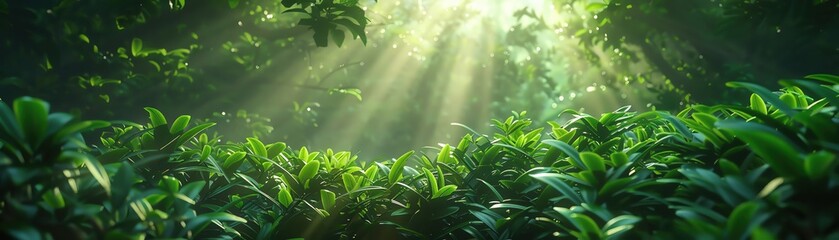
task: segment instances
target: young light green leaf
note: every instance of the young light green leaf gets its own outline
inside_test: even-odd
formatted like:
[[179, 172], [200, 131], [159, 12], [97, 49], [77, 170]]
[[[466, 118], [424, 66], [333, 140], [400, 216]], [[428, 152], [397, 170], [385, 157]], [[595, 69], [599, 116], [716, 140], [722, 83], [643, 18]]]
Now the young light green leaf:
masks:
[[174, 121], [173, 122], [170, 128], [170, 133], [173, 134], [178, 133], [182, 131], [186, 128], [189, 123], [191, 116], [187, 115], [181, 115]]
[[141, 52], [143, 48], [143, 43], [141, 39], [137, 38], [133, 38], [131, 44], [131, 50], [132, 56], [138, 56]]
[[754, 110], [763, 114], [767, 114], [767, 108], [763, 99], [758, 95], [754, 93], [752, 93], [750, 97], [750, 107], [753, 111]]
[[323, 208], [323, 209], [328, 210], [332, 208], [335, 204], [336, 195], [335, 193], [325, 189], [321, 189], [320, 192], [321, 201]]
[[96, 160], [90, 158], [83, 154], [74, 152], [65, 152], [61, 154], [69, 154], [76, 155], [76, 157], [83, 159], [85, 165], [93, 177], [99, 185], [103, 187], [107, 195], [110, 196], [111, 192], [111, 186], [109, 176], [103, 165]]
[[262, 157], [268, 157], [268, 152], [265, 146], [259, 139], [253, 138], [247, 138], [247, 140], [251, 149], [254, 153], [256, 155]]
[[298, 175], [298, 178], [301, 183], [304, 183], [311, 179], [315, 177], [318, 171], [320, 166], [320, 162], [317, 160], [311, 160], [301, 169]]
[[457, 186], [453, 185], [447, 185], [445, 186], [444, 186], [437, 191], [437, 193], [432, 196], [432, 199], [443, 197], [446, 197], [454, 193], [455, 190], [456, 192]]
[[404, 170], [403, 166], [404, 167], [408, 160], [410, 156], [412, 156], [414, 152], [413, 150], [407, 152], [401, 156], [396, 160], [392, 166], [388, 175], [388, 179], [389, 185], [393, 185], [402, 177], [402, 173]]
[[284, 187], [281, 187], [280, 192], [279, 190], [277, 199], [283, 207], [288, 207], [292, 203], [293, 199], [288, 188]]
[[151, 107], [147, 107], [143, 108], [149, 113], [149, 118], [153, 127], [156, 127], [167, 124], [167, 121], [164, 116], [158, 109]]
[[424, 173], [428, 182], [429, 186], [432, 196], [436, 195], [438, 190], [438, 185], [434, 175], [428, 169], [424, 168], [422, 170]]

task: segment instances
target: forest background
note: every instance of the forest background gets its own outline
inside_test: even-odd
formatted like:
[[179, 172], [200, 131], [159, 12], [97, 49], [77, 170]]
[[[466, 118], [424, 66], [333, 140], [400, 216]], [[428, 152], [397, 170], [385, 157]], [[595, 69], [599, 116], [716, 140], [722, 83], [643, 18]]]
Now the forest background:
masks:
[[814, 73], [836, 73], [839, 56], [839, 1], [736, 1], [720, 0], [650, 1], [628, 0], [598, 1], [563, 0], [543, 1], [404, 1], [313, 1], [322, 8], [294, 8], [301, 0], [240, 0], [218, 1], [151, 0], [121, 1], [92, 0], [0, 1], [0, 6], [0, 98], [6, 102], [24, 95], [46, 99], [56, 111], [70, 112], [86, 119], [119, 119], [138, 121], [148, 117], [141, 107], [150, 106], [172, 114], [186, 114], [220, 123], [216, 130], [230, 140], [254, 135], [266, 141], [284, 141], [292, 145], [349, 150], [367, 159], [387, 158], [426, 146], [457, 141], [467, 130], [452, 123], [467, 125], [482, 133], [490, 130], [489, 119], [507, 117], [511, 111], [527, 111], [537, 124], [553, 119], [564, 109], [582, 109], [594, 115], [631, 104], [634, 110], [676, 110], [692, 102], [706, 104], [744, 102], [748, 92], [725, 88], [725, 81], [755, 82], [774, 90], [778, 79], [795, 78]]

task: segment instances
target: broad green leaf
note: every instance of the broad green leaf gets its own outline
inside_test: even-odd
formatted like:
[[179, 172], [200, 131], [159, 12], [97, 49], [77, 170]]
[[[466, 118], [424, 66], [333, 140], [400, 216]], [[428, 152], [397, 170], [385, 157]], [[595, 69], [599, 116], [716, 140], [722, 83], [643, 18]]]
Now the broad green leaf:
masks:
[[76, 157], [83, 159], [86, 167], [89, 171], [94, 179], [98, 182], [100, 186], [102, 186], [106, 193], [109, 197], [111, 193], [111, 185], [109, 177], [104, 167], [96, 160], [94, 160], [83, 154], [74, 152], [64, 152], [64, 154], [76, 155]]
[[320, 167], [320, 162], [317, 160], [311, 160], [301, 169], [298, 175], [298, 179], [299, 179], [301, 183], [304, 183], [311, 179], [315, 177]]
[[717, 162], [720, 168], [725, 175], [731, 175], [735, 176], [740, 175], [740, 170], [738, 166], [732, 162], [726, 159], [721, 159]]
[[364, 171], [365, 175], [369, 182], [371, 182], [375, 181], [378, 173], [379, 169], [377, 165], [372, 165], [369, 167]]
[[544, 140], [543, 143], [547, 144], [556, 148], [560, 150], [570, 157], [573, 161], [572, 162], [575, 166], [581, 169], [585, 166], [581, 159], [578, 151], [571, 146], [564, 142], [548, 139], [550, 140]]
[[279, 190], [277, 199], [283, 207], [288, 207], [292, 203], [293, 199], [288, 188], [284, 187], [281, 187], [280, 192]]
[[149, 118], [153, 127], [156, 127], [167, 124], [167, 121], [164, 116], [160, 111], [155, 108], [149, 107], [145, 107], [147, 108], [143, 108], [149, 113]]
[[407, 152], [401, 156], [396, 160], [392, 166], [388, 175], [388, 179], [389, 185], [393, 185], [402, 177], [402, 173], [404, 170], [403, 166], [404, 167], [408, 160], [410, 156], [412, 156], [414, 152], [413, 150]]
[[270, 144], [267, 148], [267, 154], [268, 158], [272, 158], [276, 157], [285, 150], [287, 146], [285, 143], [281, 142], [276, 142], [278, 143]]
[[595, 153], [591, 152], [582, 152], [581, 154], [580, 152], [580, 157], [583, 162], [587, 168], [589, 170], [597, 172], [604, 172], [605, 170], [605, 160], [599, 155]]
[[158, 183], [158, 187], [163, 190], [170, 193], [175, 193], [179, 192], [180, 187], [181, 183], [179, 180], [173, 177], [169, 176], [163, 176], [163, 177]]
[[606, 231], [606, 235], [611, 237], [626, 231], [630, 230], [634, 224], [640, 222], [642, 219], [639, 217], [631, 215], [622, 215], [614, 218], [610, 220], [604, 225], [603, 230]]
[[757, 203], [751, 202], [747, 202], [741, 204], [735, 208], [729, 217], [726, 225], [727, 233], [726, 239], [743, 239], [751, 232], [754, 227], [759, 226], [762, 220], [761, 218], [756, 218], [754, 214], [758, 213], [759, 207]]
[[173, 122], [170, 128], [170, 133], [173, 134], [183, 131], [187, 126], [188, 125], [191, 118], [191, 116], [187, 115], [181, 115], [174, 121]]
[[247, 140], [251, 149], [253, 150], [255, 155], [262, 157], [268, 157], [268, 152], [265, 146], [259, 139], [253, 138], [247, 138]]
[[46, 137], [45, 135], [48, 126], [47, 122], [49, 109], [49, 104], [42, 100], [29, 97], [22, 97], [15, 100], [13, 104], [16, 118], [18, 124], [22, 129], [25, 137], [28, 142], [33, 148], [37, 148], [42, 140]]
[[788, 92], [783, 94], [779, 97], [781, 101], [785, 103], [785, 104], [794, 108], [798, 107], [797, 101], [796, 97], [792, 94]]
[[752, 93], [750, 99], [750, 107], [753, 111], [754, 110], [763, 114], [767, 114], [767, 108], [763, 99], [758, 95], [754, 93]]
[[619, 167], [624, 165], [628, 163], [629, 162], [629, 158], [626, 153], [622, 152], [615, 152], [610, 155], [610, 158], [615, 167]]
[[791, 141], [773, 129], [757, 123], [734, 120], [724, 120], [716, 122], [716, 126], [722, 129], [730, 132], [747, 143], [749, 148], [762, 158], [771, 168], [782, 176], [787, 177], [797, 177], [803, 175], [803, 160], [800, 155], [800, 151], [795, 148]]
[[182, 187], [179, 191], [179, 192], [190, 199], [197, 201], [200, 197], [200, 193], [203, 189], [207, 182], [203, 181], [195, 181], [187, 184]]
[[836, 159], [836, 155], [826, 151], [819, 151], [807, 155], [804, 160], [804, 169], [808, 177], [813, 180], [820, 179], [826, 175], [833, 170], [833, 164]]
[[571, 215], [572, 220], [577, 224], [575, 224], [582, 232], [589, 233], [595, 236], [599, 236], [601, 231], [599, 227], [594, 220], [586, 215], [573, 213]]
[[331, 30], [332, 37], [335, 44], [339, 47], [341, 47], [344, 41], [345, 37], [344, 31], [336, 28]]
[[246, 154], [245, 152], [235, 152], [227, 157], [223, 163], [222, 167], [228, 170], [235, 170], [233, 169], [228, 169], [232, 166], [240, 162], [245, 158]]
[[322, 206], [324, 210], [328, 210], [332, 208], [335, 204], [336, 195], [335, 193], [325, 189], [320, 189], [320, 194]]

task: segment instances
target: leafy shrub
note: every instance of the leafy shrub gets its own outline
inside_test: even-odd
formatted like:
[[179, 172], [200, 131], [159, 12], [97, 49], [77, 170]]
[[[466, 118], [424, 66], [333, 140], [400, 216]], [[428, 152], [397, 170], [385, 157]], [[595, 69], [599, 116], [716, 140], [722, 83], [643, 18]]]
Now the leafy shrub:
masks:
[[13, 111], [1, 106], [2, 167], [2, 231], [7, 237], [33, 239], [59, 236], [132, 238], [155, 237], [276, 239], [299, 238], [329, 239], [350, 238], [373, 239], [413, 238], [500, 239], [601, 239], [608, 238], [806, 239], [839, 237], [838, 208], [832, 204], [839, 196], [836, 155], [839, 151], [838, 76], [812, 75], [805, 80], [781, 81], [785, 88], [775, 93], [753, 83], [729, 83], [730, 87], [745, 88], [753, 93], [747, 105], [693, 105], [676, 114], [656, 111], [637, 113], [625, 107], [598, 117], [569, 110], [570, 121], [550, 123], [551, 129], [530, 129], [531, 122], [523, 112], [493, 123], [499, 131], [491, 136], [472, 131], [456, 145], [444, 145], [427, 152], [409, 152], [397, 158], [381, 162], [361, 161], [350, 152], [312, 151], [304, 147], [294, 149], [281, 142], [267, 143], [255, 137], [242, 142], [224, 142], [203, 132], [215, 123], [190, 124], [190, 116], [180, 116], [170, 122], [160, 111], [149, 107], [150, 124], [115, 122], [100, 138], [101, 144], [86, 146], [77, 132], [108, 126], [105, 122], [72, 122], [61, 114], [47, 115], [46, 103], [25, 97], [15, 102]]

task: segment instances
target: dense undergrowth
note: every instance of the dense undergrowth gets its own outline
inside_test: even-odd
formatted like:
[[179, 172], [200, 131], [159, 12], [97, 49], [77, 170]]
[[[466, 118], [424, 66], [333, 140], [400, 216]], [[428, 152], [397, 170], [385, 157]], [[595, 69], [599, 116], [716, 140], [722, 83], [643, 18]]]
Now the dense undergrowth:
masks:
[[[79, 121], [64, 113], [49, 113], [49, 104], [35, 98], [19, 98], [10, 107], [0, 104], [0, 231], [5, 239], [76, 239], [83, 238], [134, 239], [152, 238], [339, 239], [349, 238], [372, 239], [416, 238], [421, 239], [600, 239], [604, 238], [797, 239], [839, 239], [839, 205], [839, 173], [835, 157], [839, 151], [839, 76], [812, 75], [803, 80], [781, 81], [786, 88], [776, 93], [750, 83], [729, 83], [730, 87], [745, 88], [754, 93], [745, 106], [723, 105], [713, 106], [693, 105], [675, 114], [664, 112], [630, 112], [628, 106], [597, 117], [569, 110], [562, 114], [571, 118], [563, 123], [550, 122], [550, 130], [533, 129], [524, 112], [494, 123], [498, 130], [494, 135], [468, 134], [456, 145], [444, 145], [426, 154], [411, 151], [396, 159], [380, 162], [362, 161], [349, 152], [292, 149], [284, 143], [266, 143], [254, 138], [232, 143], [204, 132], [215, 123], [190, 121], [189, 115], [167, 120], [158, 110], [149, 107], [150, 123]], [[104, 130], [98, 143], [85, 143], [80, 133], [96, 129]]]

